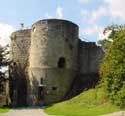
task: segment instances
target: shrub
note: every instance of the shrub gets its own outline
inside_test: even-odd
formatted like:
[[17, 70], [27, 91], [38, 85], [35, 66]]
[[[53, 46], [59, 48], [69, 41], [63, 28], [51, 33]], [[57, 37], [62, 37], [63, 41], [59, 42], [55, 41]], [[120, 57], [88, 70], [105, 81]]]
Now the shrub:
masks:
[[103, 80], [105, 91], [106, 89], [107, 96], [113, 103], [121, 107], [125, 107], [125, 29], [120, 29], [122, 30], [117, 30], [112, 36], [112, 38], [115, 38], [111, 44], [106, 52], [105, 56], [103, 60], [103, 62], [100, 69], [100, 75], [102, 78], [102, 82]]

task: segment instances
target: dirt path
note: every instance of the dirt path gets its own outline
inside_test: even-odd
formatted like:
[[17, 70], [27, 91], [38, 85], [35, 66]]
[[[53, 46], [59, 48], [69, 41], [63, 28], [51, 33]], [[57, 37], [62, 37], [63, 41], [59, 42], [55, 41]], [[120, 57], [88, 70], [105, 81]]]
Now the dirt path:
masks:
[[7, 113], [0, 114], [0, 116], [50, 116], [46, 114], [45, 114], [43, 110], [39, 108], [23, 108], [21, 109], [13, 109], [11, 110]]

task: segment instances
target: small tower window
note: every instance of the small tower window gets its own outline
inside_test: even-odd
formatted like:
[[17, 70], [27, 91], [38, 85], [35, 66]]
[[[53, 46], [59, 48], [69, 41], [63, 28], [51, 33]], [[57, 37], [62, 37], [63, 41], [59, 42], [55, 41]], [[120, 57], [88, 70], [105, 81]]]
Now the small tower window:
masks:
[[4, 91], [4, 88], [2, 83], [0, 83], [0, 93], [1, 95]]
[[16, 66], [16, 62], [13, 62], [13, 65]]
[[65, 68], [66, 62], [65, 63], [65, 58], [64, 57], [60, 57], [58, 61], [58, 68]]
[[33, 26], [33, 32], [37, 31], [36, 30], [35, 26], [34, 28]]
[[43, 84], [43, 78], [41, 78], [40, 83]]
[[57, 90], [57, 88], [58, 87], [54, 86], [53, 85], [52, 90], [56, 91], [54, 90]]

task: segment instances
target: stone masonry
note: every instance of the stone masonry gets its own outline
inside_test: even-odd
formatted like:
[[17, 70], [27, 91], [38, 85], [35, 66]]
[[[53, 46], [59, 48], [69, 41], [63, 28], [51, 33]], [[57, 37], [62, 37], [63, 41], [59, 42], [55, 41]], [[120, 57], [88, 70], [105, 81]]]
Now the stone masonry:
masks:
[[74, 93], [76, 94], [82, 89], [86, 86], [90, 85], [94, 82], [98, 80], [98, 72], [103, 53], [102, 49], [93, 42], [85, 42], [80, 40], [78, 35], [79, 29], [77, 25], [71, 22], [66, 20], [51, 19], [41, 20], [32, 25], [31, 29], [22, 30], [12, 33], [11, 40], [11, 51], [10, 56], [11, 60], [10, 69], [10, 90], [11, 106], [18, 106], [31, 105], [29, 106], [48, 104], [60, 101], [64, 99], [70, 93], [69, 98], [73, 96], [71, 91], [75, 86]]

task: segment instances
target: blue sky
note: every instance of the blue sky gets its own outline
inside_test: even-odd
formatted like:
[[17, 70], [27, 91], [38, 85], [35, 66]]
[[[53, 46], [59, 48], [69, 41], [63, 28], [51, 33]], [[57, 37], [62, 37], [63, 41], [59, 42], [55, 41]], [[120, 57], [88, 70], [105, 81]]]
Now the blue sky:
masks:
[[66, 19], [71, 21], [79, 25], [80, 31], [80, 36], [83, 40], [83, 37], [89, 41], [97, 41], [102, 38], [105, 37], [102, 33], [103, 29], [108, 25], [110, 25], [114, 23], [117, 24], [124, 24], [125, 20], [125, 10], [124, 3], [125, 5], [125, 0], [43, 0], [2, 0], [0, 4], [0, 41], [3, 45], [4, 44], [10, 41], [9, 40], [8, 37], [12, 31], [17, 30], [18, 30], [21, 22], [23, 22], [24, 23], [26, 28], [29, 27], [38, 20], [47, 18], [51, 18]]

